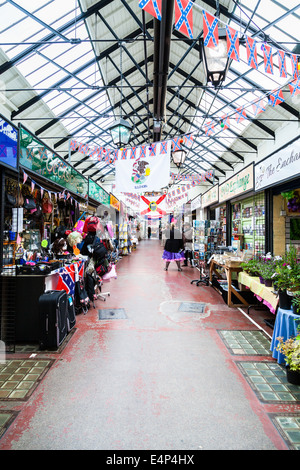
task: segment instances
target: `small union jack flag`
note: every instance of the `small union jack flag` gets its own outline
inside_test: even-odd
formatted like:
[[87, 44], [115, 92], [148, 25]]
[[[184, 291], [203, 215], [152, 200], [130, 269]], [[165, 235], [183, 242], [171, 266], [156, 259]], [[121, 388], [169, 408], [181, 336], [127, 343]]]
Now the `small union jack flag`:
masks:
[[161, 20], [161, 15], [162, 7], [161, 9], [162, 4], [162, 0], [141, 0], [139, 3], [139, 7], [146, 11], [147, 12], [152, 16], [158, 19], [159, 20]]
[[160, 154], [167, 154], [168, 152], [167, 146], [168, 142], [166, 141], [162, 141], [161, 140], [160, 145], [161, 143]]
[[141, 146], [140, 147], [140, 157], [138, 158], [146, 158], [146, 150], [147, 146], [145, 145]]
[[149, 156], [154, 156], [155, 158], [156, 154], [156, 145], [158, 144], [151, 144], [150, 148], [149, 149]]
[[222, 116], [221, 120], [223, 124], [222, 129], [223, 130], [225, 130], [229, 128], [230, 126], [230, 120], [228, 114], [227, 114], [223, 116]]
[[216, 47], [218, 44], [218, 19], [214, 16], [203, 10], [203, 31], [204, 45], [208, 47]]
[[281, 89], [280, 89], [272, 92], [269, 96], [269, 106], [270, 104], [273, 108], [274, 107], [279, 104], [285, 101], [284, 100], [283, 94]]
[[136, 159], [137, 148], [136, 147], [132, 147], [131, 150], [131, 154], [130, 159]]
[[258, 69], [258, 63], [256, 47], [257, 42], [253, 38], [249, 37], [246, 36], [246, 45], [247, 57], [247, 61], [249, 66], [255, 69]]
[[280, 50], [278, 50], [278, 54], [279, 70], [280, 77], [287, 77], [286, 62], [286, 54], [284, 51]]
[[266, 44], [263, 44], [262, 47], [264, 58], [264, 64], [265, 72], [268, 73], [273, 74], [273, 65], [272, 48]]
[[187, 147], [191, 147], [193, 144], [193, 134], [188, 134], [190, 135], [185, 135], [184, 138], [184, 142]]
[[239, 44], [238, 31], [235, 30], [227, 25], [226, 25], [227, 45], [227, 51], [228, 57], [235, 60], [239, 62], [240, 61], [239, 56]]
[[176, 29], [186, 36], [192, 39], [193, 37], [193, 12], [192, 8], [193, 4], [190, 0], [175, 0], [175, 29]]
[[121, 160], [126, 160], [127, 158], [127, 149], [122, 149], [121, 154]]

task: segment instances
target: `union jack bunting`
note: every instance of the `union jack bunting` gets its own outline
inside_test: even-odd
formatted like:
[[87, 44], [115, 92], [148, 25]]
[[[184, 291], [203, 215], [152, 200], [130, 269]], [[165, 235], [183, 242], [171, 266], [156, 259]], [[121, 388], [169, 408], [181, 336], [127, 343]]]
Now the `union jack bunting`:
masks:
[[141, 0], [139, 3], [139, 7], [141, 8], [147, 12], [152, 16], [158, 19], [159, 20], [161, 20], [161, 13], [162, 7], [161, 9], [162, 1], [163, 0]]
[[214, 16], [203, 10], [203, 31], [204, 45], [208, 47], [216, 47], [218, 44], [218, 19]]
[[175, 28], [183, 34], [192, 39], [193, 37], [193, 12], [192, 8], [193, 4], [190, 0], [175, 0]]
[[266, 103], [264, 103], [263, 99], [258, 99], [257, 101], [252, 103], [253, 112], [255, 116], [260, 113], [264, 111], [265, 111], [266, 107]]
[[215, 131], [214, 130], [214, 122], [212, 121], [210, 121], [206, 123], [205, 128], [205, 134], [209, 136], [209, 135], [213, 135]]
[[224, 125], [222, 128], [222, 130], [225, 130], [229, 128], [230, 126], [230, 120], [228, 114], [225, 114], [221, 119]]
[[266, 44], [263, 44], [262, 47], [264, 58], [264, 64], [265, 72], [268, 73], [273, 74], [273, 65], [272, 48]]
[[294, 54], [291, 54], [290, 56], [291, 60], [292, 70], [292, 75], [293, 79], [297, 79], [299, 75], [298, 66], [298, 56]]
[[270, 104], [273, 108], [274, 107], [279, 104], [285, 101], [284, 100], [283, 94], [281, 89], [280, 89], [272, 92], [269, 96], [269, 106]]
[[249, 37], [246, 36], [246, 45], [247, 57], [247, 61], [249, 66], [255, 69], [258, 69], [258, 64], [256, 46], [257, 42], [253, 38]]
[[118, 158], [118, 151], [119, 150], [116, 149], [112, 150], [112, 154], [111, 161], [114, 163]]
[[286, 54], [284, 51], [278, 50], [278, 59], [279, 71], [280, 77], [287, 77], [286, 60]]
[[238, 31], [235, 30], [227, 25], [226, 26], [227, 46], [227, 51], [228, 57], [235, 60], [239, 62], [240, 61], [239, 56], [239, 44]]
[[289, 85], [290, 92], [292, 96], [293, 97], [299, 94], [300, 94], [300, 77], [298, 77], [298, 78], [292, 81]]
[[238, 107], [240, 108], [236, 108], [236, 119], [237, 123], [239, 123], [245, 119], [246, 118], [247, 118], [246, 112], [244, 108], [245, 107]]

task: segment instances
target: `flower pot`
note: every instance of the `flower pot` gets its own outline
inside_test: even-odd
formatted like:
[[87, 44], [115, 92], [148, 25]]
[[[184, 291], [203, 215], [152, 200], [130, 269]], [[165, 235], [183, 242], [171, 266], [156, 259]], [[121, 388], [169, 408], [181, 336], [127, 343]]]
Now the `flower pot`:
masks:
[[287, 366], [286, 369], [287, 377], [287, 381], [292, 384], [296, 385], [300, 385], [300, 371], [295, 371], [291, 370], [289, 366]]
[[265, 279], [265, 286], [268, 287], [272, 287], [272, 285], [273, 281], [270, 279]]
[[292, 302], [292, 296], [288, 295], [286, 291], [284, 289], [283, 291], [279, 290], [278, 292], [279, 298], [279, 306], [281, 309], [290, 310], [291, 310], [292, 305], [291, 300]]
[[265, 281], [260, 275], [259, 278], [261, 284], [265, 284]]

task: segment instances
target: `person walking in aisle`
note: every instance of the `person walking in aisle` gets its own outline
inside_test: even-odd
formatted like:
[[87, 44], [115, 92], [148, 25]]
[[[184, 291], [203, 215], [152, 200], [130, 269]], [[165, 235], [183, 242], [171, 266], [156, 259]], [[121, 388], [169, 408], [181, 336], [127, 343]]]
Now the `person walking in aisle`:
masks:
[[184, 254], [183, 249], [184, 251], [184, 244], [181, 232], [175, 228], [175, 224], [171, 222], [171, 227], [166, 229], [166, 237], [167, 237], [163, 252], [162, 259], [166, 261], [165, 270], [168, 271], [169, 263], [175, 261], [178, 268], [178, 271], [182, 271], [180, 266], [180, 262], [185, 260]]
[[191, 267], [192, 265], [192, 246], [193, 230], [191, 225], [188, 221], [187, 223], [185, 223], [183, 227], [184, 241], [185, 258], [183, 266], [188, 266], [188, 260], [190, 260]]

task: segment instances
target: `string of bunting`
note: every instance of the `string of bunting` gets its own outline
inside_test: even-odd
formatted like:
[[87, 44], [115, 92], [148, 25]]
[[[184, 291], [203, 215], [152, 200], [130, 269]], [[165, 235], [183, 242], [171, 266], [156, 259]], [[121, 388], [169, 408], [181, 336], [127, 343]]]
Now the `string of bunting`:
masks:
[[23, 170], [23, 183], [24, 185], [29, 177], [31, 181], [31, 192], [33, 193], [34, 190], [37, 185], [40, 189], [41, 197], [41, 199], [43, 199], [44, 193], [48, 193], [49, 198], [50, 200], [52, 199], [51, 195], [53, 194], [55, 201], [57, 201], [57, 199], [63, 199], [67, 200], [74, 201], [75, 205], [75, 207], [79, 207], [79, 202], [72, 197], [68, 191], [64, 190], [60, 192], [58, 192], [50, 191], [44, 188], [39, 184], [37, 183]]

